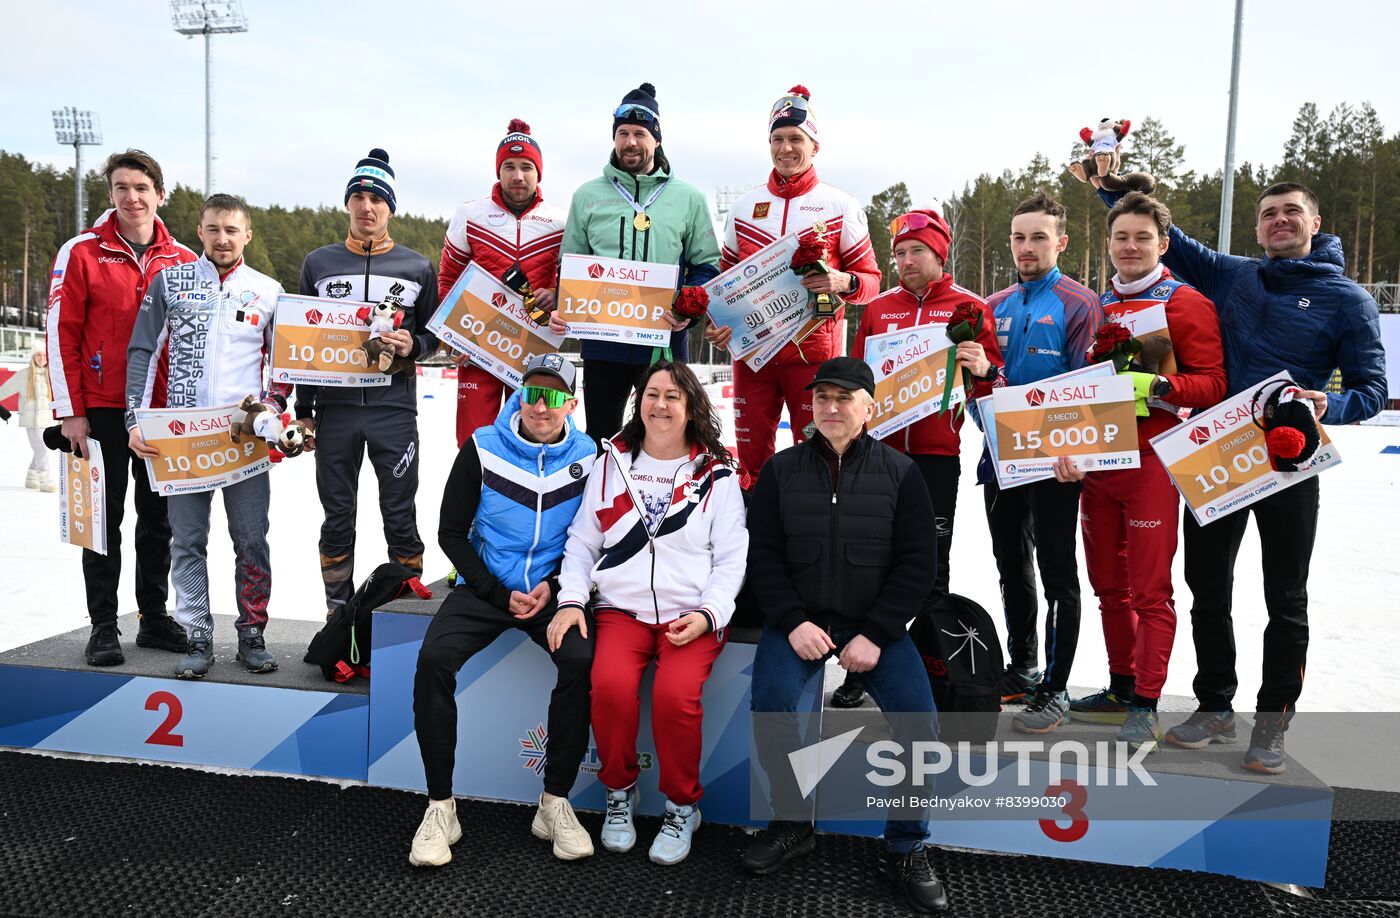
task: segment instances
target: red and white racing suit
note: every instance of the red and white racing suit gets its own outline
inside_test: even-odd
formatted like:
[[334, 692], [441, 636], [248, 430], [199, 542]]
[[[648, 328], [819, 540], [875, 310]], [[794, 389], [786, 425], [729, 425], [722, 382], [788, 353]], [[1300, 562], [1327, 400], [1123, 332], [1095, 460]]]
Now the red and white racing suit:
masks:
[[[438, 273], [438, 299], [443, 300], [468, 265], [474, 262], [499, 280], [515, 265], [519, 264], [534, 290], [553, 289], [555, 283], [567, 212], [545, 202], [539, 190], [532, 205], [518, 217], [506, 206], [498, 182], [488, 197], [462, 203], [457, 208], [446, 232]], [[456, 437], [459, 449], [477, 428], [492, 424], [501, 408], [504, 384], [489, 372], [469, 363], [458, 369], [458, 397], [456, 419]]]
[[1099, 601], [1111, 675], [1136, 677], [1135, 692], [1145, 698], [1160, 698], [1174, 641], [1176, 623], [1171, 568], [1177, 546], [1178, 491], [1148, 441], [1180, 422], [1178, 408], [1205, 408], [1215, 405], [1227, 392], [1219, 325], [1215, 305], [1197, 290], [1176, 280], [1163, 268], [1138, 282], [1125, 286], [1115, 277], [1111, 289], [1101, 298], [1106, 320], [1129, 324], [1134, 316], [1159, 305], [1164, 307], [1174, 363], [1174, 372], [1160, 372], [1172, 385], [1165, 400], [1150, 399], [1148, 416], [1137, 418], [1141, 468], [1090, 472], [1084, 479], [1081, 500], [1081, 521], [1088, 577]]
[[[725, 271], [787, 234], [808, 231], [819, 221], [825, 223], [827, 238], [834, 241], [827, 262], [830, 268], [857, 276], [858, 289], [842, 298], [854, 304], [867, 303], [879, 293], [881, 271], [871, 246], [865, 213], [854, 197], [820, 181], [813, 167], [799, 176], [784, 181], [774, 170], [767, 183], [744, 194], [733, 204], [727, 221], [721, 255], [721, 271]], [[844, 353], [844, 310], [838, 310], [834, 317], [824, 320], [809, 334], [788, 344], [757, 372], [742, 361], [734, 361], [735, 427], [742, 487], [751, 489], [764, 465], [774, 452], [776, 430], [784, 401], [787, 405], [794, 443], [806, 439], [803, 430], [812, 420], [810, 395], [806, 390], [821, 362]]]

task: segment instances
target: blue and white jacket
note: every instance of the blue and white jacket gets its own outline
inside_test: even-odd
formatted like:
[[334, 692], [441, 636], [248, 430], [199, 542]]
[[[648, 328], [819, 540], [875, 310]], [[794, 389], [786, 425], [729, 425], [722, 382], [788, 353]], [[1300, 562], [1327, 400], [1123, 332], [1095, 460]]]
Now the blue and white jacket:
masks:
[[595, 443], [566, 417], [563, 440], [550, 444], [534, 443], [519, 435], [520, 396], [512, 393], [492, 426], [479, 428], [461, 450], [445, 487], [438, 541], [458, 571], [459, 581], [497, 608], [507, 609], [510, 591], [527, 592], [557, 573], [569, 526], [579, 506], [596, 456]]
[[1098, 295], [1083, 285], [1063, 275], [1056, 266], [1047, 275], [1034, 281], [1017, 283], [988, 297], [986, 302], [994, 310], [998, 342], [1005, 364], [1003, 371], [1008, 385], [1023, 385], [1080, 368], [1088, 362], [1087, 354], [1103, 316]]

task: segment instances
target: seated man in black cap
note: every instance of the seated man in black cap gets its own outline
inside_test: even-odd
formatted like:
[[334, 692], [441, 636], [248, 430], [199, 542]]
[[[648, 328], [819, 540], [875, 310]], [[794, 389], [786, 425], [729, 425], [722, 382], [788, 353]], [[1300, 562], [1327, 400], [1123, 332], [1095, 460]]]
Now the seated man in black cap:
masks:
[[[935, 736], [934, 704], [923, 663], [906, 630], [933, 586], [936, 566], [931, 502], [923, 478], [910, 458], [864, 433], [873, 411], [874, 377], [869, 365], [856, 358], [838, 357], [822, 363], [811, 385], [815, 435], [775, 456], [763, 467], [749, 508], [749, 573], [765, 622], [753, 665], [752, 710], [755, 714], [795, 712], [804, 686], [833, 653], [844, 670], [854, 674], [884, 712], [897, 712], [890, 723], [897, 741]], [[808, 795], [799, 790], [788, 756], [799, 747], [795, 722], [772, 717], [755, 719], [768, 732], [758, 745], [760, 762], [770, 781], [774, 820], [743, 855], [744, 866], [755, 873], [773, 873], [789, 858], [812, 851], [815, 842]], [[924, 853], [928, 821], [892, 813], [886, 824], [884, 870], [896, 890], [921, 912], [946, 910], [947, 898]]]

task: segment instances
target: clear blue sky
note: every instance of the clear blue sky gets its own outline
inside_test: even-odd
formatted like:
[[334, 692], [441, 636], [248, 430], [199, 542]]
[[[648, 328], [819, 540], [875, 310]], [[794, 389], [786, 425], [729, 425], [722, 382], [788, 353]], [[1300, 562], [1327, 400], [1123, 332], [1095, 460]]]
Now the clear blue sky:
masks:
[[[529, 120], [545, 154], [545, 196], [564, 205], [575, 186], [598, 173], [609, 149], [610, 113], [627, 90], [646, 80], [657, 86], [665, 145], [678, 173], [712, 196], [717, 185], [753, 186], [767, 177], [766, 114], [772, 101], [798, 81], [810, 87], [824, 138], [817, 165], [824, 178], [862, 198], [904, 179], [918, 202], [942, 198], [980, 173], [1020, 168], [1037, 150], [1062, 160], [1082, 126], [1103, 117], [1159, 118], [1186, 148], [1189, 168], [1213, 172], [1223, 159], [1233, 1], [1193, 0], [1139, 7], [1121, 4], [1090, 16], [1090, 8], [1044, 2], [793, 4], [715, 1], [704, 12], [659, 12], [659, 5], [576, 3], [274, 2], [244, 0], [250, 32], [215, 38], [217, 187], [261, 204], [338, 204], [351, 167], [372, 145], [387, 148], [398, 173], [400, 210], [446, 217], [458, 201], [483, 194], [492, 180], [494, 148], [514, 115]], [[139, 145], [163, 161], [169, 183], [203, 184], [203, 43], [172, 32], [167, 3], [52, 0], [7, 17], [7, 53], [0, 61], [0, 148], [64, 166], [72, 153], [54, 141], [50, 111], [69, 104], [99, 112], [106, 142], [85, 152], [89, 167], [110, 149]], [[1400, 6], [1357, 0], [1247, 0], [1238, 160], [1276, 163], [1299, 105], [1372, 102], [1392, 134], [1400, 124], [1400, 80], [1395, 79], [1394, 49]]]

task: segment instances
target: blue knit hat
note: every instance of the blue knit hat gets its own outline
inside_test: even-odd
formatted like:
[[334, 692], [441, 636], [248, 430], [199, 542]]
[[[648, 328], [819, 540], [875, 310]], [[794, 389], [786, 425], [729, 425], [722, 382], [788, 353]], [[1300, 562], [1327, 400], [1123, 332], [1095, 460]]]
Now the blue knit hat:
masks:
[[651, 83], [642, 83], [638, 88], [630, 91], [624, 96], [621, 103], [615, 111], [612, 130], [614, 137], [619, 126], [626, 124], [640, 125], [648, 130], [659, 144], [662, 138], [659, 120], [659, 107], [655, 97], [656, 91]]
[[357, 191], [365, 191], [374, 193], [386, 201], [392, 214], [396, 213], [395, 176], [394, 171], [389, 164], [389, 155], [383, 149], [375, 148], [357, 163], [355, 170], [347, 184], [343, 203], [348, 205], [351, 195]]

